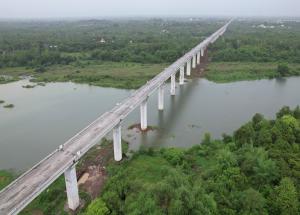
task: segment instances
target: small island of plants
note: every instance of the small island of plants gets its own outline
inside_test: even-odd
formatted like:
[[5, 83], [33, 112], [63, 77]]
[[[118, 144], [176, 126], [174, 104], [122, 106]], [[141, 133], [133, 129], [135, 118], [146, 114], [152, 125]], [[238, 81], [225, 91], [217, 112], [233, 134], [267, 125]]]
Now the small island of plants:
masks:
[[14, 108], [15, 107], [14, 104], [8, 104], [3, 106], [5, 108]]

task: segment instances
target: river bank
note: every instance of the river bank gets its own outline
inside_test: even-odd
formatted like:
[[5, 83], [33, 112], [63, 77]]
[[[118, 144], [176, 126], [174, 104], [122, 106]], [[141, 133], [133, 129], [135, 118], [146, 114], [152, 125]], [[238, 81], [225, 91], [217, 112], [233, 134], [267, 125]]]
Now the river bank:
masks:
[[[204, 77], [211, 81], [218, 83], [226, 83], [239, 81], [252, 80], [267, 79], [271, 79], [281, 77], [277, 70], [278, 68], [278, 63], [270, 63], [248, 62], [210, 62], [206, 70]], [[289, 69], [289, 70], [284, 77], [300, 76], [300, 64], [287, 64]]]
[[[10, 76], [10, 82], [18, 80], [23, 76], [30, 76], [32, 77], [31, 81], [36, 82], [66, 82], [71, 81], [75, 83], [85, 83], [93, 86], [110, 87], [125, 89], [135, 89], [141, 86], [163, 70], [168, 64], [145, 64], [126, 62], [113, 62], [91, 61], [81, 61], [83, 62], [66, 65], [55, 65], [47, 67], [42, 71], [35, 71], [34, 69], [22, 67], [0, 68], [0, 75]], [[0, 84], [2, 83], [0, 79]]]

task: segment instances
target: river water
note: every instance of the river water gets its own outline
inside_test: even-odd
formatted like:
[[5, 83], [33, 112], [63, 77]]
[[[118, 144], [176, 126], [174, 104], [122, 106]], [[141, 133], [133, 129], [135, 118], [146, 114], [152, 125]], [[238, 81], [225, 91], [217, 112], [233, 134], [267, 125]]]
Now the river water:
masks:
[[[139, 112], [138, 108], [124, 120], [122, 130], [124, 139], [130, 140], [130, 149], [136, 150], [143, 146], [150, 147], [188, 147], [200, 143], [205, 132], [209, 132], [215, 138], [220, 138], [223, 133], [231, 133], [252, 117], [257, 112], [262, 113], [268, 118], [273, 118], [278, 110], [285, 105], [293, 107], [300, 105], [300, 77], [291, 77], [293, 78], [252, 81], [246, 81], [222, 84], [218, 84], [202, 79], [188, 80], [185, 85], [176, 87], [176, 96], [170, 96], [168, 83], [165, 92], [165, 111], [157, 111], [157, 94], [150, 96], [148, 104], [148, 124], [157, 127], [157, 130], [146, 133], [142, 133], [136, 130], [128, 130], [129, 126], [139, 122]], [[50, 83], [45, 86], [40, 86], [30, 89], [21, 88], [28, 83], [27, 79], [17, 82], [0, 85], [0, 99], [15, 105], [13, 109], [5, 109], [0, 103], [0, 169], [11, 169], [15, 171], [23, 171], [29, 168], [71, 137], [103, 113], [109, 110], [117, 103], [129, 96], [134, 91], [89, 86], [84, 84], [64, 83]]]

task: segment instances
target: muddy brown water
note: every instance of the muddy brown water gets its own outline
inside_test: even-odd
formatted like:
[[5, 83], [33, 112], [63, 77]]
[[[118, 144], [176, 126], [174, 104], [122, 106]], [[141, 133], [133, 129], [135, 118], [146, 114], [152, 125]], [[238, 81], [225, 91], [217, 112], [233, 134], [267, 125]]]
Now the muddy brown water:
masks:
[[[169, 84], [167, 84], [165, 92], [165, 111], [157, 111], [157, 95], [153, 94], [149, 99], [148, 106], [148, 120], [150, 125], [157, 128], [148, 132], [141, 132], [137, 129], [127, 129], [130, 125], [139, 123], [139, 112], [138, 108], [123, 121], [123, 138], [130, 141], [130, 149], [136, 150], [142, 147], [189, 147], [200, 143], [205, 133], [210, 132], [214, 138], [220, 138], [224, 131], [229, 134], [246, 122], [257, 112], [263, 113], [267, 118], [273, 118], [278, 110], [285, 105], [293, 107], [300, 105], [300, 78], [295, 76], [290, 78], [277, 80], [244, 81], [224, 84], [217, 84], [203, 79], [195, 78], [187, 81], [185, 85], [176, 88], [176, 96], [172, 97], [169, 93]], [[29, 168], [71, 137], [103, 113], [109, 110], [117, 103], [129, 96], [132, 91], [109, 88], [104, 88], [72, 83], [50, 83], [45, 86], [40, 86], [30, 89], [21, 88], [29, 82], [24, 80], [0, 86], [0, 99], [15, 105], [13, 109], [5, 109], [0, 103], [0, 169], [11, 169], [21, 172]]]

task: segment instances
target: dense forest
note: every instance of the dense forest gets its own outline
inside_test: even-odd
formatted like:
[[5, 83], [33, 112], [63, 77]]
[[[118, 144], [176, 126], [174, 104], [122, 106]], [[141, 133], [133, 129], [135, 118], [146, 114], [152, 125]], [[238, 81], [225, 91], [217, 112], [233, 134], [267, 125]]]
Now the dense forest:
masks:
[[261, 114], [256, 114], [251, 121], [239, 128], [232, 136], [224, 134], [223, 140], [212, 140], [208, 133], [202, 143], [186, 150], [178, 148], [164, 148], [159, 151], [151, 150], [142, 151], [134, 155], [132, 159], [123, 161], [121, 165], [112, 165], [109, 169], [109, 178], [102, 193], [100, 198], [93, 201], [88, 208], [86, 214], [187, 214], [276, 214], [300, 214], [300, 108], [298, 107], [294, 110], [285, 107], [277, 113], [277, 120], [267, 120]]
[[73, 21], [15, 22], [0, 22], [0, 67], [7, 67], [26, 66], [30, 67], [47, 66], [55, 64], [61, 64], [65, 65], [78, 60], [96, 60], [121, 62], [119, 61], [145, 63], [160, 63], [171, 62], [175, 60], [188, 50], [198, 43], [222, 25], [225, 21], [212, 19], [198, 19], [194, 21], [187, 19], [145, 19], [143, 20], [95, 20]]

